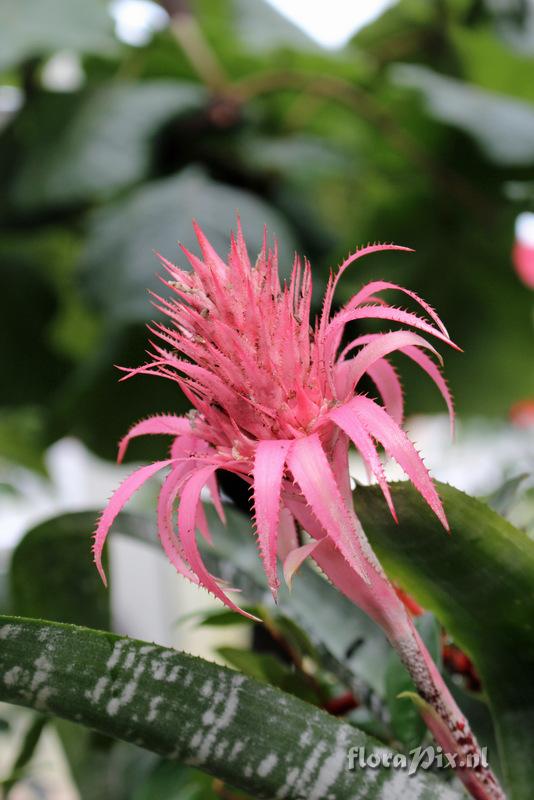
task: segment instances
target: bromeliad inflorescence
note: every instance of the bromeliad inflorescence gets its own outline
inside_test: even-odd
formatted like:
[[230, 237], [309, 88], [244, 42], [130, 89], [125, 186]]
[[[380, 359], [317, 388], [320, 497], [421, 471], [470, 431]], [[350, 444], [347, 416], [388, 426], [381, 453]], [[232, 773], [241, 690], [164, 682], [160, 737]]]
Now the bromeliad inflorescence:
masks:
[[[329, 280], [320, 317], [311, 322], [312, 277], [309, 263], [296, 258], [289, 284], [280, 285], [277, 252], [265, 246], [252, 266], [239, 224], [237, 238], [232, 237], [228, 262], [224, 262], [195, 225], [203, 260], [181, 247], [192, 268], [190, 272], [161, 259], [169, 277], [164, 281], [170, 296], [156, 299], [156, 306], [169, 320], [168, 324], [155, 323], [151, 330], [156, 338], [149, 363], [126, 372], [126, 377], [139, 374], [157, 375], [175, 381], [196, 409], [186, 416], [161, 415], [138, 422], [119, 444], [119, 461], [132, 438], [147, 434], [164, 434], [173, 437], [169, 458], [138, 469], [118, 488], [100, 519], [94, 541], [94, 557], [104, 580], [101, 558], [106, 536], [117, 514], [136, 490], [159, 470], [169, 469], [158, 499], [158, 532], [167, 556], [181, 574], [206, 588], [231, 608], [244, 614], [225, 591], [224, 583], [211, 574], [203, 563], [196, 539], [196, 528], [209, 540], [209, 532], [199, 495], [206, 486], [221, 517], [225, 517], [217, 489], [216, 470], [226, 470], [242, 477], [252, 488], [259, 549], [271, 591], [276, 594], [279, 584], [277, 561], [279, 557], [288, 582], [305, 558], [312, 557], [335, 585], [380, 624], [407, 666], [424, 702], [423, 715], [440, 744], [463, 754], [477, 752], [479, 747], [420, 639], [410, 617], [373, 552], [353, 508], [348, 465], [349, 444], [353, 443], [382, 490], [392, 514], [396, 514], [376, 444], [395, 459], [447, 529], [444, 510], [426, 467], [403, 429], [403, 394], [398, 377], [387, 356], [398, 351], [417, 363], [437, 383], [453, 419], [452, 398], [434, 358], [441, 358], [423, 334], [456, 348], [436, 312], [414, 293], [387, 281], [373, 281], [362, 288], [338, 313], [331, 313], [337, 283], [347, 268], [364, 255], [385, 250], [409, 250], [395, 245], [371, 245], [352, 254]], [[345, 327], [354, 320], [380, 319], [410, 328], [357, 337], [342, 348]], [[489, 769], [459, 772], [476, 798], [503, 797]], [[421, 315], [389, 305], [380, 295], [385, 289], [403, 293], [420, 306]], [[381, 403], [357, 391], [363, 376], [368, 376], [376, 387]], [[297, 522], [312, 539], [302, 546], [295, 531]]]
[[[157, 308], [170, 318], [170, 327], [158, 324], [151, 329], [163, 345], [153, 344], [153, 360], [127, 374], [154, 374], [176, 381], [197, 410], [186, 417], [158, 416], [137, 423], [118, 446], [121, 461], [131, 438], [149, 433], [175, 436], [170, 459], [139, 470], [122, 485], [103, 515], [95, 539], [95, 553], [99, 567], [103, 540], [117, 511], [141, 483], [161, 468], [171, 466], [159, 500], [159, 529], [165, 551], [180, 572], [203, 585], [234, 609], [234, 603], [224, 594], [217, 580], [202, 567], [193, 532], [204, 523], [198, 497], [207, 483], [218, 506], [214, 471], [222, 469], [234, 472], [252, 484], [260, 552], [272, 591], [278, 588], [276, 560], [278, 550], [295, 558], [294, 520], [300, 518], [299, 501], [309, 508], [322, 528], [319, 538], [330, 539], [364, 582], [369, 580], [369, 568], [359, 525], [349, 501], [347, 455], [351, 439], [380, 484], [393, 514], [394, 508], [375, 444], [377, 440], [399, 463], [445, 525], [447, 524], [439, 498], [420, 457], [401, 428], [404, 399], [398, 378], [385, 356], [398, 349], [420, 364], [437, 382], [452, 413], [452, 400], [438, 368], [425, 352], [434, 348], [416, 332], [400, 331], [358, 337], [338, 355], [344, 328], [351, 320], [376, 318], [404, 323], [451, 344], [445, 328], [433, 310], [415, 295], [387, 282], [374, 282], [363, 288], [341, 312], [330, 318], [333, 294], [341, 274], [360, 256], [386, 249], [408, 249], [385, 244], [368, 247], [349, 257], [335, 277], [330, 278], [320, 319], [311, 328], [310, 313], [312, 282], [310, 266], [296, 258], [290, 286], [280, 286], [276, 253], [265, 248], [252, 268], [241, 231], [232, 243], [228, 265], [223, 262], [197, 227], [204, 262], [182, 247], [193, 269], [189, 273], [162, 259], [171, 279], [165, 282], [174, 297], [157, 300]], [[431, 321], [389, 306], [375, 295], [383, 289], [399, 289], [418, 301]], [[375, 382], [384, 405], [356, 392], [365, 373]], [[181, 497], [177, 535], [173, 532], [172, 515], [176, 497]]]

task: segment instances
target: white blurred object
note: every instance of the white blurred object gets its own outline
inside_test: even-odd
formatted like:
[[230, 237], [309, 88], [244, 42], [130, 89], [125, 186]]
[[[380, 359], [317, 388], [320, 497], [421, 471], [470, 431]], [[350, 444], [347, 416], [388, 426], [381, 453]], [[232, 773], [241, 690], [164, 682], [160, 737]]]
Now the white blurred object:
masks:
[[17, 112], [22, 106], [24, 99], [24, 94], [20, 88], [10, 85], [0, 85], [0, 115], [7, 114], [11, 115]]
[[[9, 800], [79, 800], [79, 795], [71, 780], [69, 768], [55, 730], [49, 725], [42, 733], [37, 749], [25, 774], [9, 792]], [[6, 704], [0, 704], [0, 716], [8, 721], [10, 726], [9, 734], [0, 734], [0, 773], [2, 777], [9, 774], [15, 757], [20, 751], [26, 731], [34, 719], [33, 713], [25, 709]]]
[[24, 93], [20, 88], [10, 85], [0, 85], [0, 132], [8, 124], [10, 120], [22, 107], [24, 103]]
[[516, 217], [515, 228], [515, 241], [512, 250], [512, 262], [517, 274], [523, 283], [530, 289], [534, 289], [534, 214], [530, 212], [523, 212]]
[[[408, 421], [406, 427], [409, 436], [422, 456], [433, 477], [473, 495], [488, 495], [508, 479], [523, 473], [532, 474], [534, 470], [534, 428], [520, 429], [508, 424], [481, 419], [466, 422], [458, 421], [455, 441], [451, 442], [449, 421], [446, 415], [412, 417]], [[351, 459], [351, 473], [358, 482], [365, 484], [369, 482], [362, 460], [355, 454]], [[407, 478], [396, 462], [388, 461], [385, 466], [386, 477], [390, 480], [401, 480]]]
[[266, 0], [278, 11], [300, 27], [310, 36], [326, 48], [340, 48], [361, 28], [373, 21], [388, 8], [395, 4], [397, 0], [359, 0], [351, 3], [346, 0], [330, 0], [326, 3], [321, 0]]
[[85, 79], [85, 75], [81, 63], [80, 58], [76, 53], [69, 51], [61, 51], [56, 53], [46, 61], [42, 69], [41, 76], [41, 81], [44, 87], [50, 90], [58, 92], [70, 92], [75, 91], [83, 85]]
[[115, 22], [116, 35], [121, 41], [133, 46], [141, 46], [147, 44], [155, 33], [166, 28], [169, 21], [169, 15], [160, 5], [150, 0], [114, 0], [110, 7], [110, 12]]
[[[319, 0], [267, 0], [277, 11], [297, 25], [320, 44], [328, 48], [338, 48], [343, 46], [357, 30], [370, 23], [388, 8], [395, 4], [397, 0], [359, 0], [353, 4], [345, 0], [332, 0], [327, 4]], [[150, 0], [114, 0], [110, 6], [111, 14], [115, 21], [117, 37], [126, 43], [135, 46], [141, 46], [149, 42], [154, 33], [167, 27], [169, 16], [162, 7]]]
[[522, 212], [517, 216], [515, 223], [515, 235], [517, 240], [522, 244], [534, 248], [534, 213], [530, 212]]
[[23, 468], [6, 465], [0, 469], [0, 479], [12, 484], [16, 490], [15, 494], [1, 494], [0, 499], [0, 549], [13, 547], [27, 529], [50, 516], [64, 512], [82, 510], [100, 506], [109, 496], [110, 492], [130, 471], [128, 467], [118, 467], [96, 458], [75, 438], [66, 438], [59, 441], [48, 450], [45, 461], [50, 478], [46, 478]]
[[221, 662], [215, 652], [218, 646], [246, 646], [247, 634], [243, 626], [229, 627], [199, 627], [195, 612], [221, 611], [222, 605], [206, 591], [178, 575], [161, 550], [119, 534], [110, 538], [111, 551], [110, 556], [113, 592], [113, 625], [115, 631], [143, 640], [179, 649], [210, 660]]

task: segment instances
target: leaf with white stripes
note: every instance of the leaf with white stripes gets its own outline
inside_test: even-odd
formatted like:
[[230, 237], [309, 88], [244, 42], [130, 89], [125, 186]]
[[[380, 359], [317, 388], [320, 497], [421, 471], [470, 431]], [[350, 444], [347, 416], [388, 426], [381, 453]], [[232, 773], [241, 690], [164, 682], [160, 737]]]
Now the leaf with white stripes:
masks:
[[258, 798], [287, 798], [291, 800], [351, 800], [379, 798], [393, 800], [417, 796], [421, 800], [461, 800], [463, 793], [424, 771], [410, 777], [407, 771], [388, 769], [348, 769], [348, 754], [352, 748], [365, 748], [367, 752], [390, 752], [353, 727], [296, 698], [230, 670], [189, 655], [155, 645], [85, 628], [13, 617], [0, 617], [0, 700], [32, 708], [73, 721], [186, 764], [193, 765]]

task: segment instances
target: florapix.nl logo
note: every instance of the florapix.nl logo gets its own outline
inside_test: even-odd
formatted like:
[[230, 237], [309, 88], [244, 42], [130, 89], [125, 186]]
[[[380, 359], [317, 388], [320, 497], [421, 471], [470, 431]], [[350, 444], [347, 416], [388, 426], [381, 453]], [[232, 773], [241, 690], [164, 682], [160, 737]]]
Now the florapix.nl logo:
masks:
[[480, 752], [469, 753], [464, 756], [458, 753], [450, 753], [445, 751], [439, 746], [434, 747], [430, 745], [425, 747], [420, 746], [411, 750], [408, 754], [400, 753], [377, 748], [367, 753], [366, 747], [352, 747], [347, 753], [347, 766], [350, 771], [361, 769], [374, 769], [383, 768], [407, 771], [410, 776], [421, 770], [427, 770], [431, 768], [476, 769], [488, 766], [487, 753], [487, 747], [481, 747]]

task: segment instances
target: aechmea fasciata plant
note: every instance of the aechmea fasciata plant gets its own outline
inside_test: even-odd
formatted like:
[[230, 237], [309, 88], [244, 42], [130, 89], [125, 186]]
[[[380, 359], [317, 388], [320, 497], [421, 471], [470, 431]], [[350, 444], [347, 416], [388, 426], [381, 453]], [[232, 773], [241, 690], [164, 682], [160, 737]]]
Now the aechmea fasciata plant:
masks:
[[[95, 562], [105, 581], [101, 559], [105, 538], [117, 514], [141, 485], [160, 470], [168, 470], [158, 500], [158, 532], [166, 554], [179, 573], [208, 590], [230, 608], [245, 614], [228, 595], [224, 582], [208, 572], [195, 539], [197, 527], [209, 541], [210, 535], [199, 495], [207, 486], [220, 517], [225, 519], [217, 488], [216, 472], [223, 469], [242, 477], [251, 487], [259, 552], [271, 591], [275, 596], [279, 587], [278, 559], [288, 583], [305, 558], [312, 558], [339, 589], [381, 626], [409, 671], [418, 690], [425, 720], [445, 751], [458, 753], [461, 759], [479, 754], [479, 746], [420, 638], [405, 607], [372, 550], [353, 507], [348, 464], [349, 445], [353, 444], [379, 485], [393, 516], [395, 510], [377, 446], [394, 458], [445, 527], [449, 527], [438, 493], [422, 460], [403, 429], [403, 394], [397, 374], [387, 357], [398, 351], [419, 365], [437, 385], [454, 420], [452, 398], [437, 363], [441, 358], [427, 337], [456, 348], [436, 312], [414, 293], [387, 281], [369, 282], [337, 313], [332, 313], [333, 296], [343, 272], [365, 255], [386, 250], [409, 250], [395, 245], [370, 245], [350, 255], [328, 282], [320, 316], [311, 321], [312, 278], [310, 264], [296, 257], [289, 285], [279, 283], [277, 251], [268, 249], [266, 240], [254, 266], [250, 262], [240, 225], [226, 264], [195, 225], [203, 259], [181, 247], [191, 267], [190, 272], [161, 259], [168, 276], [164, 282], [169, 295], [156, 298], [155, 307], [168, 318], [168, 324], [154, 323], [151, 359], [139, 368], [126, 370], [126, 377], [140, 374], [161, 376], [176, 382], [195, 408], [187, 416], [161, 415], [136, 423], [118, 445], [121, 461], [132, 438], [148, 434], [161, 434], [173, 437], [169, 457], [138, 469], [115, 492], [99, 521], [94, 541]], [[458, 770], [466, 786], [476, 798], [504, 797], [489, 768]], [[404, 329], [357, 337], [344, 347], [340, 347], [348, 323], [366, 318], [401, 324]], [[408, 296], [421, 308], [421, 315], [389, 305], [380, 295], [388, 289]], [[381, 403], [358, 391], [364, 375], [374, 383]], [[297, 533], [298, 525], [310, 535], [310, 542], [301, 545]]]

